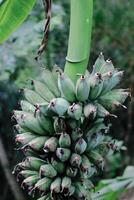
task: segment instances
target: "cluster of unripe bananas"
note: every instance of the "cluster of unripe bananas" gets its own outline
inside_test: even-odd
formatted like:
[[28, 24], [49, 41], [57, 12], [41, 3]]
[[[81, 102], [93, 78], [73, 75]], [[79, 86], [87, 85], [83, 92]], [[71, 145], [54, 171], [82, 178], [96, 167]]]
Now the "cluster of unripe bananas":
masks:
[[16, 142], [21, 144], [21, 149], [24, 153], [26, 157], [23, 161], [16, 166], [15, 171], [18, 180], [23, 188], [27, 190], [29, 194], [35, 197], [39, 200], [61, 200], [65, 199], [80, 200], [91, 200], [91, 195], [90, 191], [93, 187], [91, 177], [96, 174], [99, 169], [103, 169], [105, 157], [110, 153], [119, 149], [118, 144], [115, 140], [107, 139], [104, 134], [108, 132], [109, 125], [105, 123], [105, 119], [111, 116], [117, 117], [109, 112], [119, 106], [126, 107], [123, 104], [125, 100], [130, 94], [128, 90], [120, 89], [113, 89], [121, 80], [123, 73], [122, 71], [117, 71], [110, 60], [105, 61], [104, 57], [101, 53], [96, 61], [91, 74], [87, 71], [85, 75], [81, 75], [77, 74], [78, 80], [75, 86], [71, 79], [64, 74], [61, 69], [54, 67], [52, 71], [44, 70], [38, 80], [32, 80], [31, 89], [24, 89], [23, 92], [26, 100], [21, 100], [21, 110], [15, 110], [13, 116], [17, 122], [15, 128], [18, 133], [16, 136]]

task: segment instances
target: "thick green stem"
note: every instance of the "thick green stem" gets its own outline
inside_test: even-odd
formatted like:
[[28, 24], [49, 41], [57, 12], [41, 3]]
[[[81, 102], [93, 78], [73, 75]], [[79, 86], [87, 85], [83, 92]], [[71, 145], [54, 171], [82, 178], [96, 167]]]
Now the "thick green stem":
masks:
[[70, 29], [68, 49], [68, 50], [65, 67], [65, 74], [66, 74], [71, 78], [73, 82], [76, 82], [77, 78], [77, 74], [85, 74], [88, 62], [90, 49], [91, 36], [92, 26], [93, 4], [93, 0], [71, 0], [71, 10]]

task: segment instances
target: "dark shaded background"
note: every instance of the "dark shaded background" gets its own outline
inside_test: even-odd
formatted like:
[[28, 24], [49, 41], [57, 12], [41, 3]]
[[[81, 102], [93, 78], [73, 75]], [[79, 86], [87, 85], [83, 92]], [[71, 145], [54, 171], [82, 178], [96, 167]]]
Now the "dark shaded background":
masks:
[[[17, 186], [11, 173], [14, 166], [22, 157], [21, 153], [18, 153], [15, 149], [13, 126], [14, 122], [11, 122], [12, 110], [18, 108], [18, 102], [21, 96], [18, 89], [21, 88], [28, 82], [29, 77], [33, 78], [39, 74], [42, 65], [51, 68], [55, 63], [63, 68], [67, 49], [69, 22], [69, 1], [67, 0], [62, 1], [58, 0], [53, 1], [53, 6], [52, 10], [53, 14], [51, 22], [51, 28], [49, 38], [49, 42], [45, 54], [38, 63], [34, 59], [42, 36], [42, 32], [44, 24], [44, 15], [41, 1], [39, 1], [28, 18], [18, 30], [11, 36], [9, 40], [0, 47], [0, 200], [26, 200], [24, 192], [22, 193]], [[129, 110], [124, 110], [120, 109], [117, 113], [119, 117], [118, 119], [112, 119], [113, 125], [110, 132], [112, 136], [119, 140], [123, 140], [128, 149], [120, 154], [118, 153], [108, 159], [105, 171], [98, 179], [98, 182], [101, 177], [110, 178], [121, 174], [124, 169], [127, 165], [134, 165], [134, 103], [133, 95], [134, 93], [134, 4], [133, 0], [111, 0], [109, 1], [105, 0], [97, 1], [99, 0], [94, 0], [94, 16], [91, 53], [89, 67], [90, 68], [98, 55], [102, 50], [107, 58], [111, 58], [116, 67], [125, 70], [125, 76], [121, 83], [122, 87], [131, 88], [132, 92], [132, 101], [125, 102]]]

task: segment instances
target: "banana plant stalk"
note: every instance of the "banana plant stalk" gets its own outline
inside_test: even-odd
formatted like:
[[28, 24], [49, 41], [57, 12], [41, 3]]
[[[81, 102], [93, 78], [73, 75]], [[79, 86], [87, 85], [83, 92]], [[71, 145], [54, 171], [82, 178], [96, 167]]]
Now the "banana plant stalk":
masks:
[[90, 49], [91, 37], [92, 24], [93, 6], [93, 0], [71, 0], [71, 10], [70, 29], [69, 40], [67, 58], [66, 56], [65, 73], [73, 80], [71, 81], [76, 82], [77, 78], [77, 74], [85, 74], [86, 69], [87, 67]]

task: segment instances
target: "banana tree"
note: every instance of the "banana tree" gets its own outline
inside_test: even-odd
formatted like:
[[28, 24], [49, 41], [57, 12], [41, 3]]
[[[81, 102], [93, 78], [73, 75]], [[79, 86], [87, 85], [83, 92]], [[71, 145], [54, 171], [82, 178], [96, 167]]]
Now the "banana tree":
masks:
[[[102, 52], [95, 62], [91, 73], [87, 72], [88, 56], [89, 58], [92, 24], [93, 4], [93, 0], [71, 0], [70, 34], [69, 37], [68, 51], [64, 71], [55, 66], [51, 71], [44, 69], [41, 74], [36, 80], [32, 80], [29, 88], [23, 89], [24, 98], [20, 103], [22, 109], [14, 111], [13, 117], [17, 123], [14, 128], [16, 132], [16, 142], [21, 144], [20, 148], [23, 152], [25, 156], [24, 160], [16, 166], [14, 172], [23, 189], [25, 189], [29, 195], [39, 200], [88, 200], [92, 199], [91, 191], [94, 187], [92, 181], [92, 177], [103, 170], [106, 156], [116, 151], [120, 150], [121, 147], [119, 142], [104, 136], [109, 130], [110, 124], [106, 121], [111, 117], [118, 117], [111, 113], [115, 108], [120, 106], [126, 108], [123, 104], [125, 100], [130, 94], [129, 90], [121, 89], [115, 89], [115, 87], [120, 81], [124, 73], [114, 68], [111, 60], [105, 60]], [[0, 31], [1, 42], [24, 20], [30, 10], [36, 1], [30, 1], [25, 4], [24, 1], [6, 0], [1, 4]], [[37, 59], [42, 53], [46, 45], [51, 15], [51, 0], [43, 1], [46, 8], [46, 15], [47, 21], [45, 27], [44, 36], [39, 49]]]

